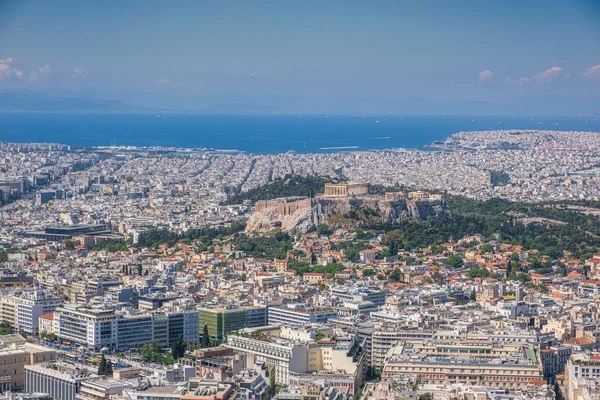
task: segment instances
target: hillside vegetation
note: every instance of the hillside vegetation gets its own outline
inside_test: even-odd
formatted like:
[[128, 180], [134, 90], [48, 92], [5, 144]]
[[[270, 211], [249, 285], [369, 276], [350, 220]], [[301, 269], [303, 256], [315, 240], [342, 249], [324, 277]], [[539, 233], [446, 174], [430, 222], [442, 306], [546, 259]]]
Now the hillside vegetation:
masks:
[[240, 204], [246, 200], [254, 202], [261, 200], [268, 200], [285, 197], [298, 196], [304, 196], [306, 197], [317, 194], [323, 194], [325, 183], [335, 182], [328, 178], [316, 176], [307, 176], [307, 177], [291, 175], [287, 175], [283, 178], [278, 178], [265, 185], [252, 189], [246, 192], [237, 193], [228, 199], [224, 204]]

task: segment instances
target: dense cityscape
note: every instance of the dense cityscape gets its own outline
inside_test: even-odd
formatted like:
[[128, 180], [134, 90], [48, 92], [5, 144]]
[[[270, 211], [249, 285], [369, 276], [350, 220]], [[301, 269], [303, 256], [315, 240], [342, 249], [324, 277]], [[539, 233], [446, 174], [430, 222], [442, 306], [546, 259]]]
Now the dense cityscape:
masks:
[[382, 151], [266, 155], [179, 148], [119, 147], [78, 148], [52, 143], [0, 143], [0, 397], [8, 399], [261, 400], [424, 399], [595, 399], [600, 395], [600, 141], [597, 132], [515, 131], [460, 132], [423, 150], [393, 149]]

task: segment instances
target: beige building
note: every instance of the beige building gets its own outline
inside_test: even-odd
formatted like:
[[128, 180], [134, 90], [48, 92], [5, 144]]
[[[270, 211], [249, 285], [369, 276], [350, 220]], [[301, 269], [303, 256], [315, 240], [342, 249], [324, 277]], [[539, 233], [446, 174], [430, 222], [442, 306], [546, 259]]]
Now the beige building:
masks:
[[462, 384], [514, 390], [524, 389], [531, 384], [543, 380], [543, 370], [541, 362], [535, 349], [519, 345], [509, 345], [499, 346], [484, 340], [480, 341], [468, 341], [426, 342], [418, 344], [401, 344], [391, 349], [386, 360], [382, 375], [382, 382], [393, 382], [395, 378], [404, 375], [413, 375], [422, 384], [446, 385], [451, 384]]
[[45, 347], [27, 343], [23, 337], [19, 335], [6, 335], [0, 337], [0, 393], [8, 391], [23, 390], [25, 381], [24, 366], [35, 364], [56, 360], [56, 354], [54, 350]]
[[0, 321], [8, 322], [14, 327], [17, 323], [17, 307], [19, 303], [18, 299], [12, 296], [6, 296], [2, 295], [4, 296], [0, 296]]
[[563, 317], [561, 318], [548, 320], [548, 322], [542, 329], [542, 333], [554, 333], [556, 339], [561, 340], [566, 340], [571, 338], [575, 336], [575, 327], [572, 320], [567, 317]]
[[591, 354], [578, 353], [571, 356], [566, 365], [565, 370], [565, 375], [564, 390], [566, 395], [566, 399], [579, 400], [596, 399], [600, 398], [600, 354], [597, 353]]
[[39, 317], [39, 332], [42, 333], [53, 333], [53, 313], [47, 313], [49, 314], [44, 314]]
[[317, 284], [324, 280], [324, 274], [320, 273], [315, 273], [307, 272], [303, 274], [303, 280], [311, 284]]

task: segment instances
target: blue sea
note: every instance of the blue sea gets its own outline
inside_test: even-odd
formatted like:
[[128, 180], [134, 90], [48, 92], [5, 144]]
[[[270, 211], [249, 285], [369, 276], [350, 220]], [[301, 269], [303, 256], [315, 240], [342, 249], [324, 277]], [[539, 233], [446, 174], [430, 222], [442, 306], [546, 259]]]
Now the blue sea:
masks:
[[77, 146], [110, 146], [111, 142], [120, 145], [193, 147], [244, 151], [254, 153], [278, 153], [292, 151], [305, 153], [396, 148], [407, 148], [422, 149], [426, 144], [443, 139], [455, 132], [462, 131], [504, 129], [535, 129], [600, 131], [600, 118], [588, 117], [538, 117], [534, 118], [518, 117], [445, 117], [427, 116], [411, 117], [389, 116], [370, 117], [351, 116], [213, 115], [185, 114], [159, 115], [143, 114], [67, 113], [0, 113], [0, 142], [55, 142]]

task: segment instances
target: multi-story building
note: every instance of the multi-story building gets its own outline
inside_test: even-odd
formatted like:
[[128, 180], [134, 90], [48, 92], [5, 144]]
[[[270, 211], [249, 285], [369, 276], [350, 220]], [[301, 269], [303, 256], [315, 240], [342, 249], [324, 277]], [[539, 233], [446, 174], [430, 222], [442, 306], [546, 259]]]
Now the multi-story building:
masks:
[[139, 296], [138, 301], [138, 307], [140, 310], [149, 311], [158, 309], [162, 307], [167, 303], [177, 299], [181, 296], [175, 293], [171, 293], [167, 294], [158, 292], [159, 293], [153, 293], [143, 296]]
[[83, 344], [91, 348], [98, 349], [105, 347], [115, 347], [117, 344], [117, 317], [113, 310], [94, 309], [82, 307], [74, 305], [64, 305], [57, 308], [54, 312], [53, 324], [54, 332], [59, 338], [77, 343]]
[[64, 400], [76, 400], [76, 396], [80, 389], [83, 382], [98, 378], [98, 376], [90, 373], [87, 369], [76, 369], [63, 364], [53, 363], [47, 363], [38, 365], [30, 365], [25, 367], [25, 391], [32, 393], [46, 393], [53, 398]]
[[82, 381], [79, 391], [75, 396], [75, 400], [103, 400], [122, 396], [123, 390], [131, 386], [130, 383], [113, 379], [99, 379], [97, 380], [86, 380]]
[[199, 339], [198, 310], [168, 310], [147, 314], [121, 314], [111, 310], [98, 310], [68, 305], [57, 309], [54, 313], [53, 324], [54, 332], [59, 338], [83, 344], [91, 348], [97, 349], [102, 347], [117, 348], [124, 350], [140, 347], [148, 342], [155, 342], [163, 347], [167, 347], [180, 338], [189, 343], [197, 343]]
[[207, 326], [210, 336], [218, 341], [220, 341], [230, 332], [246, 328], [264, 327], [267, 323], [267, 309], [264, 307], [243, 307], [228, 309], [230, 308], [199, 308], [199, 323], [200, 333], [202, 333], [205, 325]]
[[39, 318], [41, 315], [53, 312], [56, 308], [64, 303], [64, 299], [54, 295], [37, 290], [32, 292], [26, 292], [22, 293], [17, 306], [17, 314], [16, 329], [25, 333], [35, 335], [39, 334]]
[[[8, 336], [12, 339], [9, 345], [5, 344], [0, 349], [0, 393], [8, 391], [23, 390], [25, 381], [24, 372], [25, 366], [49, 361], [54, 361], [56, 358], [56, 352], [45, 347], [28, 343], [20, 336]], [[6, 336], [0, 338], [8, 338]]]
[[301, 306], [296, 306], [288, 305], [290, 306], [270, 307], [268, 311], [268, 324], [271, 325], [275, 324], [290, 325], [302, 325], [312, 323], [324, 323], [339, 316], [335, 310], [328, 308], [321, 309], [317, 308], [305, 308]]
[[600, 387], [600, 354], [595, 353], [593, 354], [577, 353], [572, 355], [569, 359], [565, 368], [565, 389], [566, 399], [597, 399], [600, 395], [600, 390], [597, 389]]
[[308, 349], [308, 345], [276, 338], [268, 339], [264, 338], [258, 339], [249, 335], [248, 337], [235, 334], [228, 335], [226, 346], [243, 353], [253, 354], [256, 360], [264, 362], [271, 368], [274, 368], [275, 380], [276, 384], [287, 385], [289, 382], [289, 376], [290, 372], [294, 372], [303, 373], [307, 371], [309, 358]]
[[445, 342], [426, 341], [421, 343], [409, 343], [401, 344], [391, 349], [384, 366], [382, 377], [383, 382], [392, 382], [401, 376], [412, 375], [419, 383], [440, 385], [463, 384], [513, 390], [524, 389], [533, 382], [543, 382], [543, 368], [535, 348], [518, 345], [495, 346], [490, 342], [481, 341]]
[[303, 385], [318, 379], [323, 380], [329, 385], [335, 385], [349, 389], [352, 393], [361, 384], [366, 372], [366, 359], [364, 351], [365, 341], [352, 337], [336, 340], [305, 341], [290, 339], [284, 336], [298, 337], [288, 329], [285, 333], [281, 331], [279, 336], [271, 336], [257, 329], [249, 330], [229, 335], [226, 346], [237, 352], [253, 355], [254, 362], [264, 362], [275, 374], [275, 380], [277, 384], [288, 385], [292, 384]]
[[369, 364], [372, 367], [381, 370], [384, 366], [386, 356], [391, 348], [401, 341], [414, 340], [422, 340], [434, 337], [433, 336], [433, 331], [402, 329], [392, 328], [394, 329], [386, 329], [381, 325], [371, 332], [370, 338], [367, 334], [367, 354], [370, 355]]
[[19, 290], [9, 292], [0, 296], [0, 320], [5, 321], [14, 326], [17, 331], [21, 331], [28, 334], [39, 335], [39, 317], [44, 314], [53, 312], [58, 306], [64, 303], [64, 299], [57, 296], [40, 290], [27, 291]]
[[153, 336], [153, 315], [141, 314], [143, 315], [120, 315], [117, 324], [117, 341], [119, 349], [124, 350], [141, 347], [143, 344], [153, 342], [154, 337]]
[[0, 321], [9, 323], [14, 327], [17, 323], [17, 310], [20, 299], [17, 298], [7, 293], [2, 293], [0, 296]]
[[350, 302], [354, 303], [363, 302], [371, 302], [377, 306], [381, 306], [385, 305], [386, 296], [385, 292], [371, 289], [366, 287], [358, 287], [338, 286], [331, 289], [331, 294], [332, 298], [338, 298], [342, 302]]
[[544, 375], [545, 379], [552, 381], [556, 375], [564, 372], [567, 363], [573, 351], [572, 346], [565, 346], [559, 345], [546, 348], [540, 350], [540, 355], [544, 371]]

